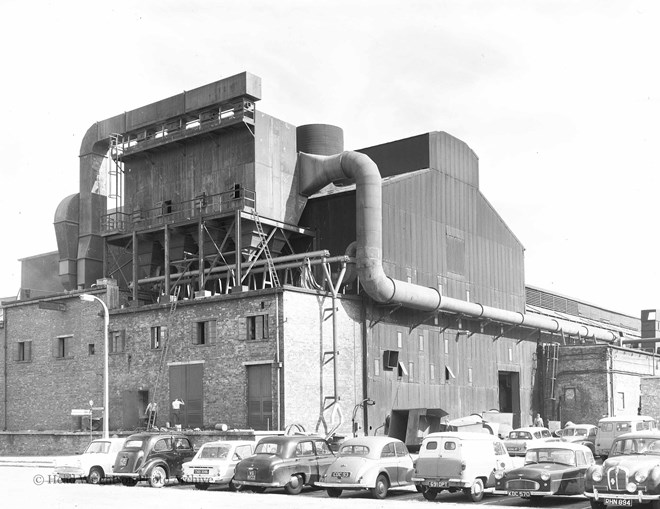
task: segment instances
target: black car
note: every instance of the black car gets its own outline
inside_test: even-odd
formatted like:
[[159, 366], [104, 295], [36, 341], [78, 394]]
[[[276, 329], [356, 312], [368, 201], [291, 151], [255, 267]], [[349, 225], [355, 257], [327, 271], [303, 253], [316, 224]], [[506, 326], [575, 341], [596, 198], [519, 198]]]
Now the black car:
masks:
[[152, 487], [163, 487], [169, 479], [180, 479], [183, 474], [182, 464], [191, 459], [195, 453], [190, 440], [187, 436], [175, 433], [138, 433], [128, 437], [123, 447], [116, 457], [112, 476], [119, 478], [123, 485], [133, 486], [142, 480], [147, 480]]

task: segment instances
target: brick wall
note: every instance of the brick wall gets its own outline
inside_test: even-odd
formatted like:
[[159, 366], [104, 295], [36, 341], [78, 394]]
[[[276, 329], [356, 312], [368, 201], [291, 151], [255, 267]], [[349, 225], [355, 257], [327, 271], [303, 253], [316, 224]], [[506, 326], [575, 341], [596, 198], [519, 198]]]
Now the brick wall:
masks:
[[643, 415], [648, 415], [653, 417], [660, 422], [660, 377], [656, 376], [650, 377], [641, 377], [641, 410]]

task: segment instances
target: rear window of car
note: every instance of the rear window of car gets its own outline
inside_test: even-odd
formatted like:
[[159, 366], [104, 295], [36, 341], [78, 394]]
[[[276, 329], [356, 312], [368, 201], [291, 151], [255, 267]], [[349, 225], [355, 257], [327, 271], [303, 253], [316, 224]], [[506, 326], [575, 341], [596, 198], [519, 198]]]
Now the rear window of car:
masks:
[[599, 424], [599, 429], [604, 432], [611, 432], [613, 429], [613, 424], [611, 423], [603, 423]]
[[210, 459], [226, 459], [230, 451], [231, 447], [227, 445], [223, 445], [221, 446], [204, 446], [200, 452], [199, 458]]
[[91, 442], [85, 451], [86, 454], [100, 453], [105, 454], [110, 450], [110, 442]]
[[428, 441], [425, 446], [425, 449], [430, 450], [436, 450], [438, 445], [436, 441]]
[[531, 433], [522, 431], [512, 431], [508, 434], [510, 439], [531, 440], [533, 438], [532, 437]]
[[143, 440], [129, 440], [124, 444], [124, 448], [142, 448], [143, 444]]
[[154, 444], [153, 449], [153, 451], [156, 452], [171, 450], [172, 448], [172, 442], [171, 438], [162, 438], [164, 439], [160, 439]]
[[627, 432], [631, 430], [631, 424], [628, 422], [618, 422], [614, 425], [616, 426], [616, 431], [619, 432]]
[[455, 450], [456, 448], [456, 443], [452, 441], [445, 441], [444, 445], [444, 449], [447, 450]]
[[361, 445], [348, 445], [342, 447], [339, 452], [340, 456], [367, 456], [370, 450], [367, 446]]
[[256, 446], [255, 454], [269, 454], [280, 455], [281, 451], [281, 444], [266, 442], [261, 442]]

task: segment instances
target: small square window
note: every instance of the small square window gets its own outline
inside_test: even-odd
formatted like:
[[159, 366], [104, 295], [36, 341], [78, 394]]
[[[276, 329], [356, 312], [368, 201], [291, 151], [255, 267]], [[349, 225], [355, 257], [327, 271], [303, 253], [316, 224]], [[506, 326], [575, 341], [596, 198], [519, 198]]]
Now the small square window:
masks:
[[216, 320], [209, 320], [205, 321], [200, 321], [195, 323], [195, 329], [193, 339], [194, 344], [199, 345], [205, 345], [213, 343], [215, 341], [217, 322]]
[[269, 335], [268, 326], [268, 314], [263, 315], [247, 316], [246, 319], [247, 339], [252, 341], [268, 339]]
[[88, 354], [91, 355], [95, 355], [95, 344], [91, 343], [89, 344], [88, 345]]
[[31, 349], [32, 341], [23, 341], [17, 343], [16, 361], [23, 362], [31, 361]]
[[167, 333], [167, 326], [155, 326], [151, 328], [151, 349], [160, 349], [163, 347], [166, 331]]
[[109, 353], [123, 353], [125, 350], [125, 330], [119, 331], [111, 331], [109, 334]]

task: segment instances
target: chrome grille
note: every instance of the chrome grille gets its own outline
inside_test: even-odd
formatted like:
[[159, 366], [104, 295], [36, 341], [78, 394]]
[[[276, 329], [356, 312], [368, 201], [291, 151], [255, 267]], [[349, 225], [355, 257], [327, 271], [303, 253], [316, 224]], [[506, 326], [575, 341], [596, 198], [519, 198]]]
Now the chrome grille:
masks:
[[609, 491], [625, 491], [629, 473], [627, 469], [618, 466], [608, 469], [606, 475], [608, 487]]
[[506, 483], [507, 490], [527, 490], [536, 491], [540, 489], [540, 484], [537, 482], [525, 479], [519, 479], [515, 480], [511, 480]]

